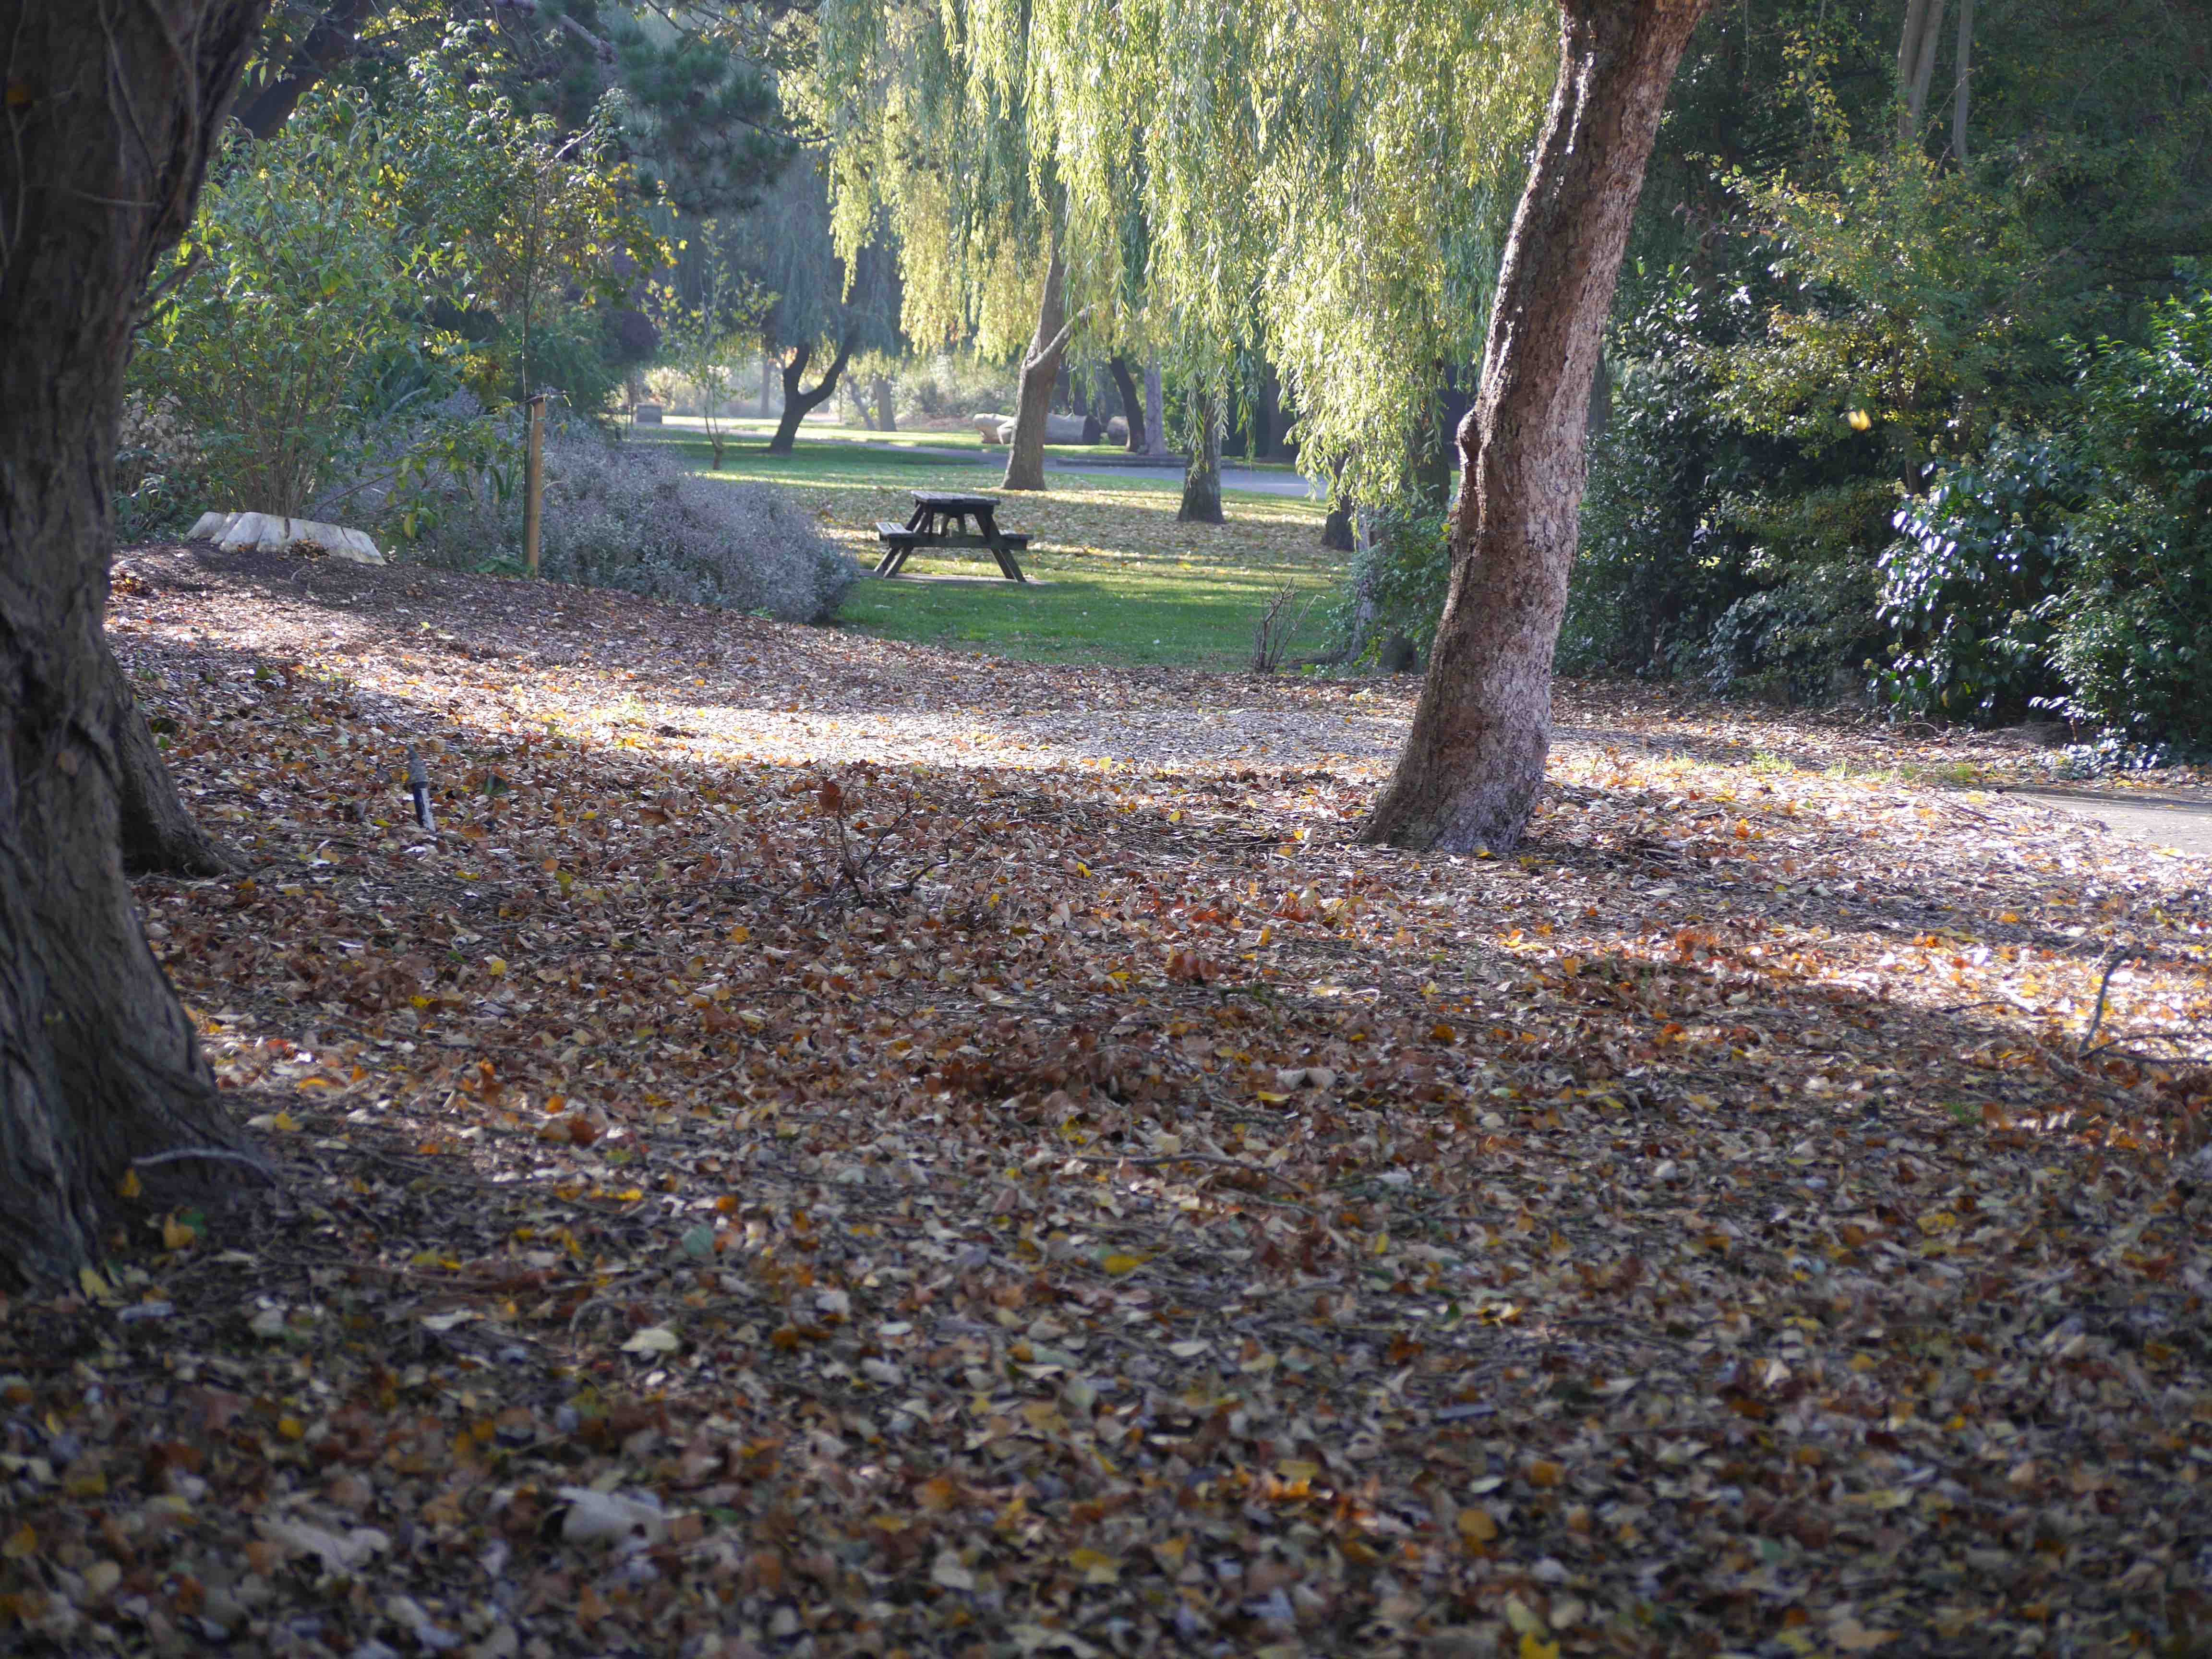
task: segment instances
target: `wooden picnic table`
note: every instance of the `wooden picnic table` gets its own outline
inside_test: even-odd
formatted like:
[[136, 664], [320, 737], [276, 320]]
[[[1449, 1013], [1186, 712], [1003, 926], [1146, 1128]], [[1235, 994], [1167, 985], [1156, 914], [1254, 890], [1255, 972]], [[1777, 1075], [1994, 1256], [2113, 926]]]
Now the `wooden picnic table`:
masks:
[[996, 523], [997, 497], [947, 492], [914, 491], [914, 512], [905, 524], [878, 522], [877, 533], [886, 549], [874, 573], [880, 577], [896, 575], [916, 548], [984, 548], [992, 553], [1003, 576], [1019, 584], [1028, 581], [1013, 555], [1028, 545], [1028, 534], [1002, 531]]

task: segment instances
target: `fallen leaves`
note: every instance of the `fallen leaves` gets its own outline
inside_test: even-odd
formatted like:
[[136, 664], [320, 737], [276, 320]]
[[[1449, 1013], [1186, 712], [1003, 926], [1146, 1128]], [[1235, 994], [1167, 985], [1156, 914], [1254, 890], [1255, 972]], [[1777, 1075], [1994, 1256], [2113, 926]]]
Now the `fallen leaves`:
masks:
[[[189, 797], [258, 860], [250, 878], [143, 887], [150, 933], [285, 1185], [227, 1206], [173, 1194], [156, 1165], [125, 1198], [129, 1243], [64, 1297], [16, 1300], [0, 1323], [0, 1471], [18, 1527], [0, 1542], [0, 1618], [65, 1651], [105, 1625], [151, 1651], [204, 1641], [481, 1651], [857, 1651], [1845, 1652], [1928, 1640], [2014, 1647], [2060, 1629], [2169, 1644], [2201, 1618], [2199, 1470], [2212, 1451], [2202, 1316], [2207, 1187], [2191, 1164], [2209, 1086], [2141, 1043], [2208, 1012], [2204, 908], [2188, 868], [1895, 780], [1752, 765], [1759, 748], [1820, 743], [1861, 759], [1890, 740], [1700, 708], [1577, 702], [1533, 838], [1514, 860], [1416, 860], [1346, 841], [1404, 703], [1372, 690], [1042, 672], [553, 588], [395, 572], [289, 575], [176, 556], [118, 600], [123, 653], [169, 729]], [[874, 765], [839, 749], [895, 671], [939, 700]], [[410, 742], [431, 760], [444, 833], [415, 832], [396, 775]], [[619, 698], [684, 704], [684, 738], [622, 744]], [[741, 727], [793, 706], [820, 749], [769, 759]], [[2127, 935], [2097, 1034], [2130, 1051], [2082, 1054], [2112, 935]], [[977, 748], [957, 721], [981, 710], [1020, 754]]]

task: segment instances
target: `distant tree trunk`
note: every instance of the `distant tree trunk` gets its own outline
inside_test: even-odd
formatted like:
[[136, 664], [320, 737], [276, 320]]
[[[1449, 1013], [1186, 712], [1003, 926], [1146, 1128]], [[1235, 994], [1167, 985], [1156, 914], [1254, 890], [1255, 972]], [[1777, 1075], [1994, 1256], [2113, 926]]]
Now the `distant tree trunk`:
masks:
[[1328, 512], [1321, 536], [1322, 545], [1333, 550], [1350, 552], [1355, 550], [1353, 511], [1348, 503], [1333, 502]]
[[877, 429], [886, 433], [896, 430], [893, 384], [888, 377], [878, 374], [872, 381], [872, 392], [875, 411], [875, 425]]
[[1200, 440], [1187, 464], [1182, 499], [1177, 515], [1178, 522], [1224, 523], [1220, 481], [1220, 453], [1224, 420], [1223, 400], [1218, 390], [1193, 388], [1193, 396], [1202, 400]]
[[1957, 165], [1963, 169], [1969, 161], [1967, 143], [1971, 69], [1975, 0], [1961, 0], [1956, 47], [1951, 150]]
[[1282, 452], [1285, 430], [1279, 377], [1273, 362], [1264, 364], [1255, 431], [1255, 459], [1273, 459]]
[[1147, 428], [1144, 407], [1133, 371], [1125, 357], [1118, 354], [1109, 359], [1108, 368], [1115, 386], [1127, 428], [1125, 448], [1130, 454], [1142, 454], [1146, 449]]
[[1065, 311], [1065, 268], [1056, 243], [1048, 262], [1040, 295], [1037, 327], [1020, 370], [1013, 434], [1001, 487], [1007, 489], [1041, 490], [1045, 489], [1044, 451], [1047, 416], [1062, 358], [1072, 332]]
[[777, 429], [768, 447], [770, 454], [792, 454], [799, 425], [807, 416], [834, 395], [842, 374], [854, 349], [855, 336], [849, 334], [841, 342], [833, 360], [820, 381], [811, 392], [803, 388], [803, 378], [815, 348], [811, 342], [797, 348], [781, 372], [784, 397], [783, 410]]
[[1148, 355], [1145, 377], [1146, 428], [1148, 440], [1147, 453], [1155, 456], [1165, 456], [1170, 453], [1165, 425], [1164, 386], [1158, 358], [1155, 353]]
[[[145, 283], [157, 255], [187, 227], [210, 153], [262, 18], [261, 0], [141, 0], [128, 7], [0, 0], [11, 143], [0, 148], [0, 1279], [64, 1276], [100, 1252], [102, 1220], [134, 1158], [188, 1150], [249, 1156], [242, 1133], [222, 1106], [192, 1025], [147, 944], [119, 853], [126, 796], [141, 792], [140, 819], [149, 823], [175, 795], [137, 742], [153, 747], [103, 637], [106, 585], [114, 547], [111, 490], [125, 372]], [[200, 1157], [162, 1165], [158, 1174], [221, 1172], [223, 1162]]]
[[1429, 447], [1412, 458], [1410, 466], [1416, 492], [1429, 509], [1449, 510], [1452, 501], [1457, 432], [1471, 404], [1472, 397], [1456, 366], [1444, 366], [1440, 372], [1435, 392], [1434, 422], [1430, 430]]
[[1915, 143], [1922, 128], [1947, 0], [1909, 0], [1900, 40], [1898, 84], [1904, 101], [1899, 114], [1899, 139], [1902, 143]]
[[307, 92], [357, 50], [359, 30], [383, 9], [389, 0], [337, 0], [319, 18], [288, 59], [280, 66], [276, 77], [236, 110], [237, 119], [256, 139], [265, 140], [279, 131]]
[[1562, 63], [1542, 137], [1502, 261], [1477, 403], [1459, 428], [1463, 476], [1452, 523], [1452, 577], [1413, 722], [1393, 775], [1361, 833], [1370, 841], [1461, 853], [1506, 850], [1518, 842], [1543, 781], [1550, 734], [1552, 665], [1564, 611], [1586, 475], [1585, 428], [1590, 386], [1647, 161], [1680, 59], [1709, 0], [1563, 0]]

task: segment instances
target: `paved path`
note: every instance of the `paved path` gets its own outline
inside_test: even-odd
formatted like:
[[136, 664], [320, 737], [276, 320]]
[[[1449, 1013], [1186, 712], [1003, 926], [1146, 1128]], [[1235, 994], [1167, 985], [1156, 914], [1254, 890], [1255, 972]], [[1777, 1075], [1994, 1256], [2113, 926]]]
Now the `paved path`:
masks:
[[[1081, 475], [1097, 483], [1109, 485], [1119, 479], [1135, 478], [1180, 485], [1184, 472], [1180, 462], [1161, 466], [1124, 465], [1091, 467], [1079, 461], [1048, 457], [1047, 471]], [[1224, 489], [1279, 496], [1305, 498], [1312, 493], [1312, 483], [1296, 473], [1273, 470], [1248, 469], [1225, 465], [1221, 474]], [[994, 459], [994, 464], [1002, 468], [1004, 461]]]
[[[1079, 476], [1104, 485], [1129, 481], [1180, 485], [1184, 470], [1180, 459], [1153, 465], [1120, 462], [1091, 463], [1048, 455], [1046, 460], [1047, 472]], [[1231, 465], [1223, 467], [1222, 479], [1224, 489], [1302, 499], [1312, 494], [1312, 482], [1295, 473], [1281, 470], [1243, 468]], [[1004, 471], [1005, 450], [981, 451], [924, 445], [894, 445], [885, 442], [873, 447], [957, 462], [970, 462], [996, 473]], [[864, 451], [872, 447], [860, 441], [838, 441], [847, 447]]]
[[2087, 787], [2016, 787], [2002, 790], [2003, 796], [2055, 811], [2098, 823], [2117, 836], [2141, 845], [2173, 848], [2190, 854], [2212, 857], [2212, 799], [2183, 794], [2113, 791]]

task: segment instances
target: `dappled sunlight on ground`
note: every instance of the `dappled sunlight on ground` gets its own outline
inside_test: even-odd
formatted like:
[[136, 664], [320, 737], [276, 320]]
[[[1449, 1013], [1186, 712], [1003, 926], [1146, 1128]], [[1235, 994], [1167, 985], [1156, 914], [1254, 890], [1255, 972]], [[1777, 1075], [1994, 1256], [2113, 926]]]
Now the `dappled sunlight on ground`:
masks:
[[[1808, 1630], [1850, 1651], [2037, 1637], [2060, 1615], [2114, 1642], [2178, 1628], [2132, 1593], [2141, 1562], [2203, 1536], [2212, 1195], [2195, 1156], [2211, 1090], [2190, 1056], [2212, 1015], [2202, 867], [1933, 776], [2005, 761], [1838, 717], [1784, 718], [1613, 686], [1564, 685], [1553, 778], [1527, 842], [1506, 859], [1425, 857], [1359, 846], [1352, 835], [1407, 714], [1412, 686], [1029, 664], [524, 582], [146, 550], [119, 574], [113, 635], [197, 811], [254, 862], [250, 877], [140, 886], [153, 939], [288, 1184], [255, 1208], [155, 1215], [116, 1273], [155, 1313], [125, 1330], [90, 1289], [0, 1321], [15, 1404], [83, 1455], [20, 1510], [40, 1538], [76, 1538], [85, 1506], [166, 1517], [127, 1535], [161, 1618], [181, 1612], [162, 1584], [250, 1588], [259, 1617], [311, 1616], [330, 1650], [465, 1626], [501, 1651], [667, 1650], [708, 1629], [755, 1649], [805, 1631], [819, 1654], [959, 1651], [980, 1628], [1136, 1653], [1206, 1644], [1291, 1654], [1759, 1651]], [[289, 1555], [373, 1551], [378, 1597], [332, 1598]], [[417, 830], [398, 786], [410, 744], [429, 761], [441, 825]], [[592, 1540], [610, 1494], [616, 1523], [664, 1528], [673, 1550], [609, 1553]], [[189, 1456], [199, 1498], [185, 1519], [140, 1485]], [[66, 1357], [93, 1353], [129, 1419], [98, 1404]], [[0, 1563], [0, 1593], [28, 1607], [22, 1552]]]

